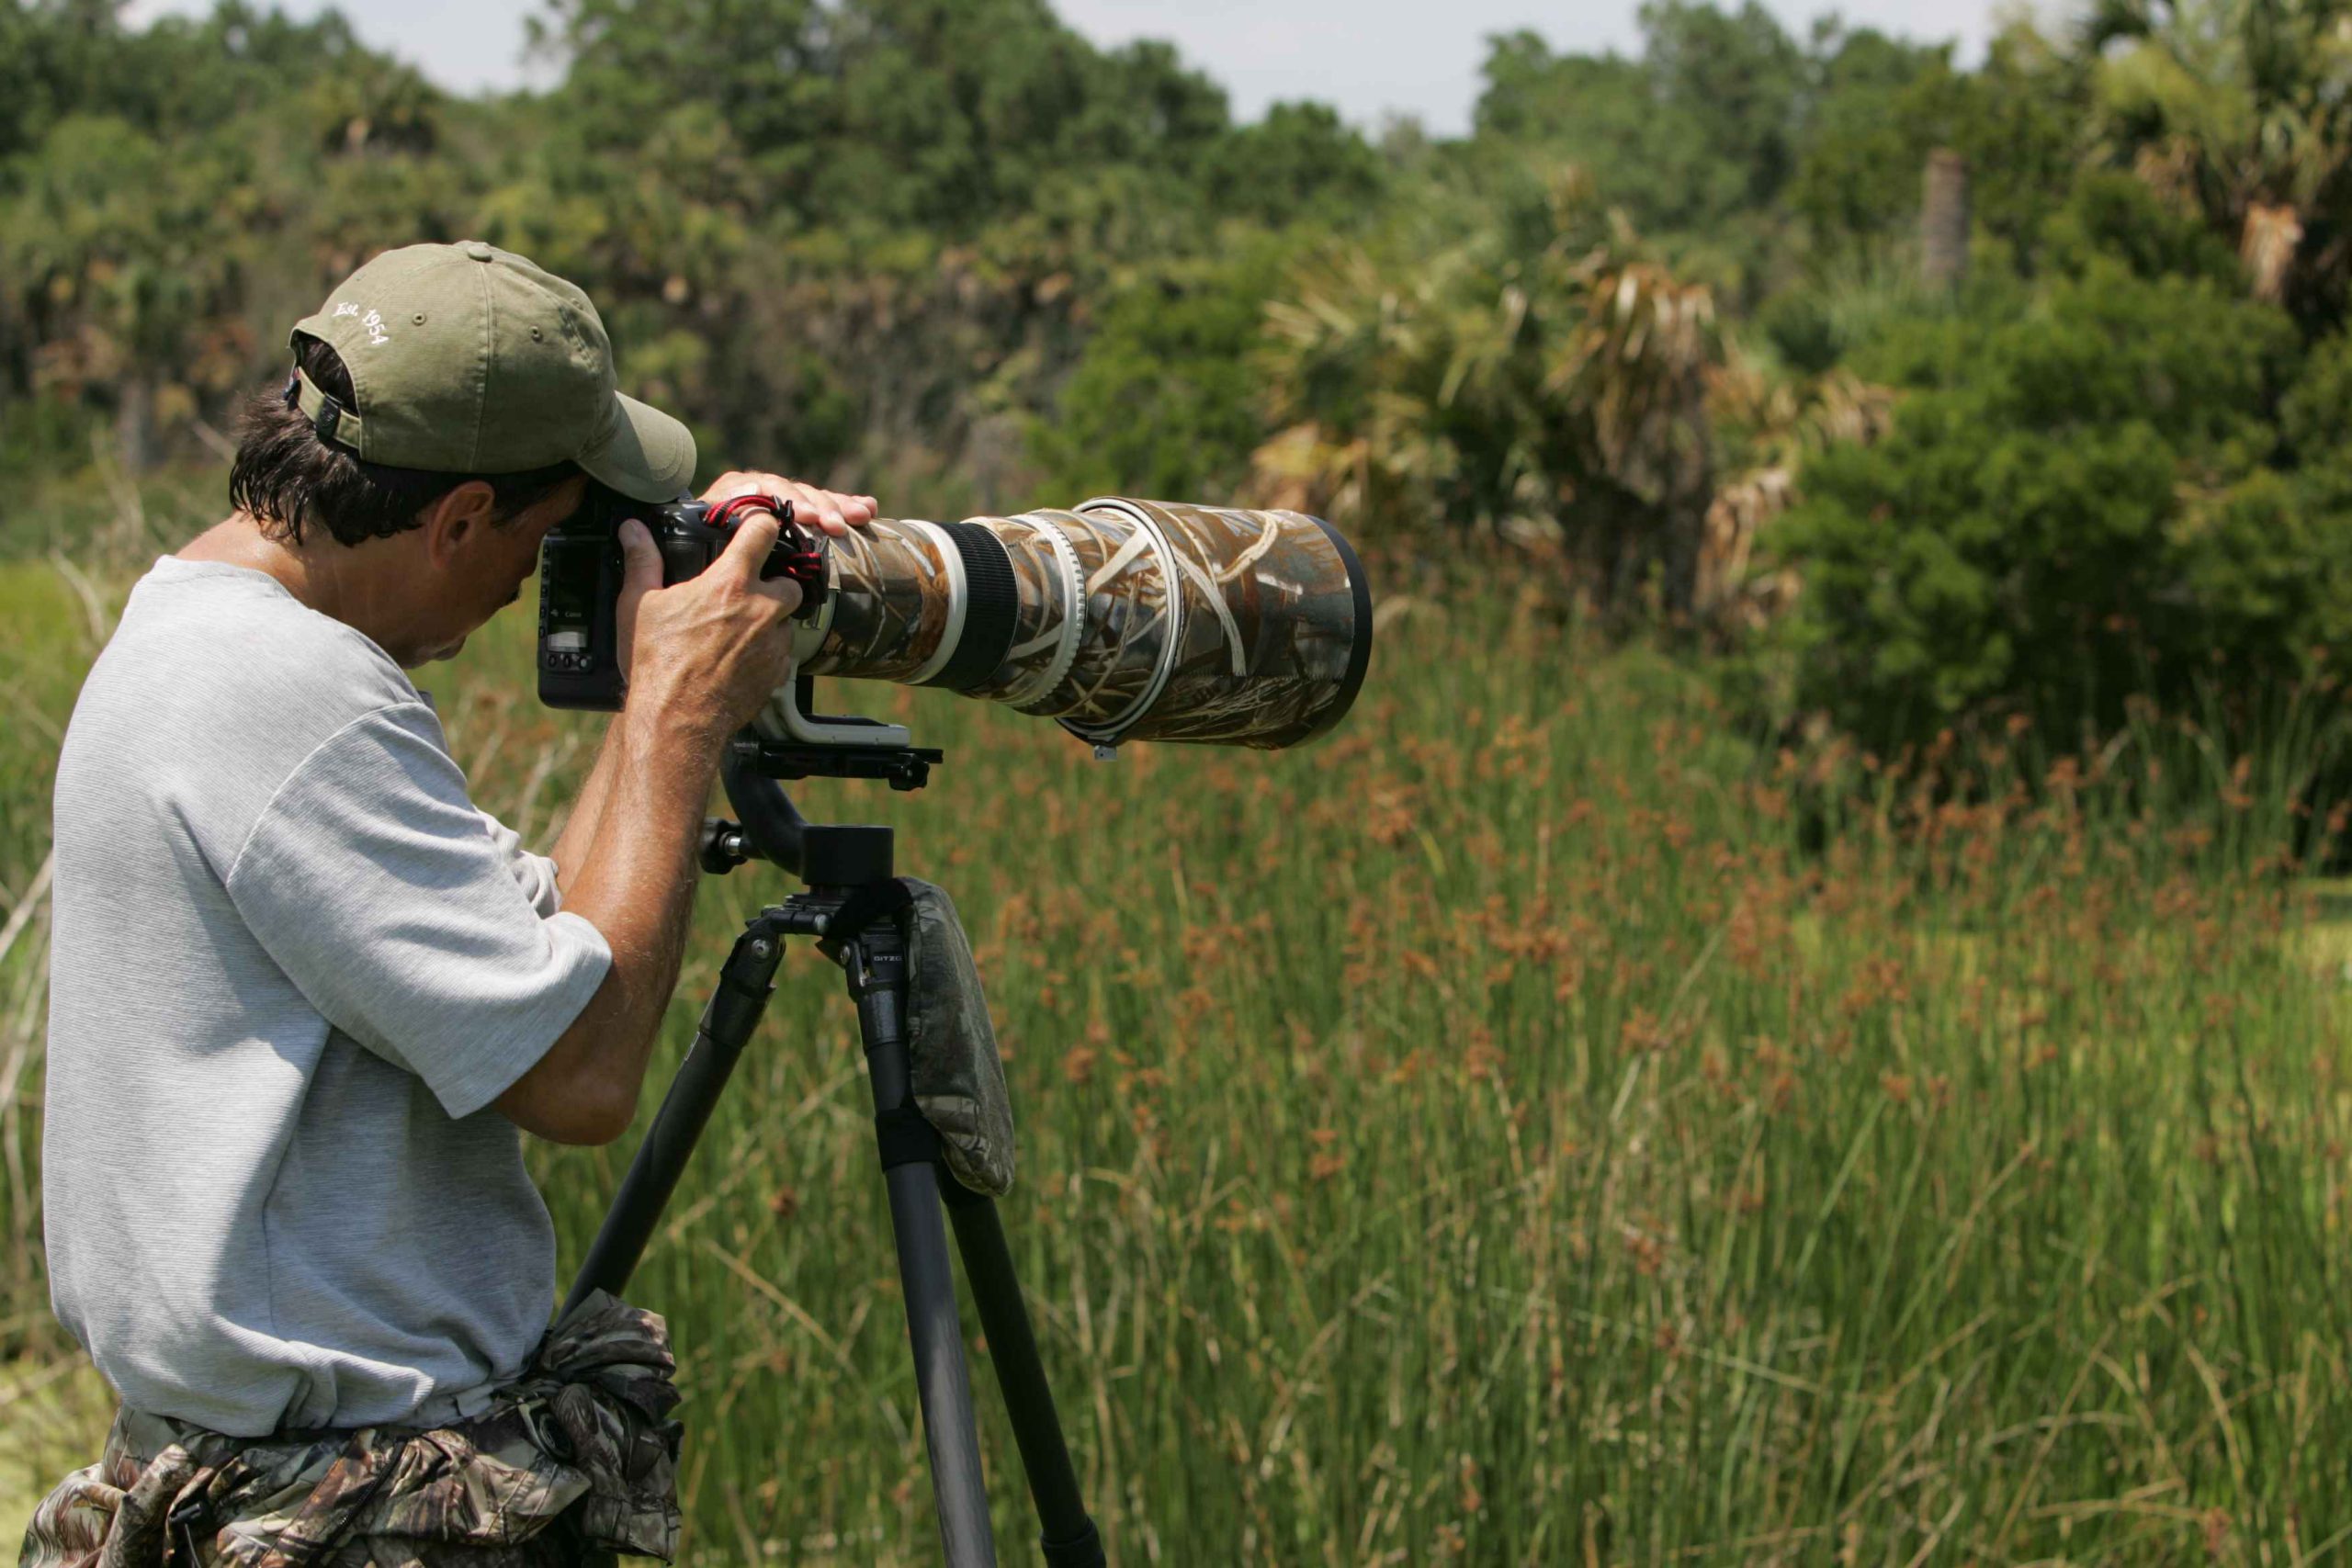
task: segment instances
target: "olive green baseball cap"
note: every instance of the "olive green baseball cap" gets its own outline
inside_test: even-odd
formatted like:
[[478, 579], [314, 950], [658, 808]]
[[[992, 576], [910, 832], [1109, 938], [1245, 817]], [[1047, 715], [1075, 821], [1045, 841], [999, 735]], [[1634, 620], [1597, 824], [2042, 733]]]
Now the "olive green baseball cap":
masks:
[[366, 263], [292, 330], [332, 345], [349, 370], [355, 398], [346, 409], [297, 370], [287, 395], [312, 422], [320, 435], [370, 463], [436, 472], [501, 474], [573, 461], [591, 476], [634, 500], [665, 502], [685, 491], [695, 466], [695, 441], [681, 422], [616, 390], [609, 337], [585, 293], [522, 256], [478, 241], [413, 245], [383, 253]]

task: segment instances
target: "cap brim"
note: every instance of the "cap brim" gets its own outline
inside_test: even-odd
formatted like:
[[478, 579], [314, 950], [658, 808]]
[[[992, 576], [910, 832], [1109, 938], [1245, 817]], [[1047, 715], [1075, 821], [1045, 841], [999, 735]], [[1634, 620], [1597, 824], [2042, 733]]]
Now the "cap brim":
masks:
[[632, 499], [650, 502], [673, 501], [687, 491], [695, 467], [696, 450], [693, 435], [682, 422], [630, 397], [616, 393], [616, 412], [606, 430], [575, 460], [591, 477]]

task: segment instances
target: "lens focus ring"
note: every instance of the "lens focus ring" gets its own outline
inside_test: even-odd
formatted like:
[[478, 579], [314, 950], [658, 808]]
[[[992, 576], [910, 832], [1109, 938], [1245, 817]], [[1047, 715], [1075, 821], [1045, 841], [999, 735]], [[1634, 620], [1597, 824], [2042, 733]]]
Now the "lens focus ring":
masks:
[[989, 529], [972, 522], [936, 525], [956, 548], [964, 571], [968, 600], [956, 649], [935, 676], [923, 683], [965, 693], [986, 679], [1000, 666], [1011, 646], [1016, 626], [1019, 600], [1013, 570], [1004, 546]]

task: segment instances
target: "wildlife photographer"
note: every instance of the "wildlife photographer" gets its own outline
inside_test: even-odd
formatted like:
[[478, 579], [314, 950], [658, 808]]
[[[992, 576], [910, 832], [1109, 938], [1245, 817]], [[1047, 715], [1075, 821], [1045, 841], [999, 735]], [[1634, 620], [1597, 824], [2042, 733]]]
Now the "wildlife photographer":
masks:
[[[44, 1195], [53, 1306], [124, 1401], [100, 1461], [60, 1483], [35, 1513], [26, 1564], [565, 1565], [624, 1552], [669, 1557], [676, 1540], [673, 1364], [660, 1319], [598, 1292], [550, 1330], [555, 1238], [520, 1151], [521, 1132], [565, 1144], [609, 1143], [628, 1125], [681, 957], [706, 795], [722, 744], [785, 677], [797, 586], [759, 575], [780, 524], [754, 516], [708, 570], [669, 589], [645, 527], [622, 526], [628, 693], [548, 859], [473, 806], [431, 704], [403, 672], [448, 656], [521, 591], [546, 533], [582, 508], [675, 499], [695, 470], [695, 441], [679, 422], [616, 393], [605, 332], [585, 295], [519, 256], [474, 243], [405, 247], [368, 262], [293, 332], [297, 374], [249, 410], [230, 484], [234, 513], [141, 580], [80, 694], [58, 762]], [[831, 535], [872, 520], [876, 503], [763, 474], [728, 474], [707, 495], [775, 494]]]

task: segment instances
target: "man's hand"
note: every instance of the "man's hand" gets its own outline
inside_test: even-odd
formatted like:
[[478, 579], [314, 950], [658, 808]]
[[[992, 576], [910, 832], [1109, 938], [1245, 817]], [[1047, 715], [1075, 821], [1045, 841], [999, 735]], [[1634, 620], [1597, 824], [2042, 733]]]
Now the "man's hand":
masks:
[[633, 518], [619, 532], [626, 561], [621, 615], [631, 642], [629, 700], [634, 708], [649, 705], [695, 738], [720, 739], [748, 720], [789, 671], [793, 626], [789, 618], [801, 601], [799, 586], [788, 579], [761, 580], [760, 570], [777, 540], [781, 527], [775, 515], [762, 513], [745, 519], [718, 558], [700, 574], [669, 588], [660, 587], [662, 563], [648, 530]]

